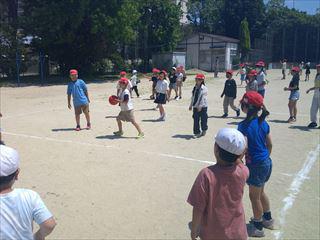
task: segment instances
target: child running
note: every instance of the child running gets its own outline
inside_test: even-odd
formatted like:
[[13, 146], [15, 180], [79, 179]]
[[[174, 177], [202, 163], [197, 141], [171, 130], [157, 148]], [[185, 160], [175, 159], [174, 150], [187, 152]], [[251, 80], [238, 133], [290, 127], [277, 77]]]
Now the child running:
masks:
[[201, 170], [196, 179], [190, 192], [187, 202], [193, 206], [192, 222], [191, 227], [191, 239], [194, 240], [199, 236], [202, 240], [246, 240], [248, 236], [245, 221], [245, 214], [242, 201], [245, 184], [249, 174], [247, 167], [241, 162], [246, 148], [246, 140], [242, 133], [235, 129], [228, 128], [224, 128], [219, 130], [215, 138], [214, 153], [217, 163]]
[[239, 73], [240, 75], [240, 79], [241, 83], [240, 85], [241, 87], [244, 81], [245, 83], [246, 79], [246, 69], [245, 64], [240, 64], [239, 67], [240, 65], [240, 69], [236, 75], [236, 77]]
[[230, 104], [230, 106], [236, 113], [237, 117], [241, 116], [240, 115], [240, 109], [234, 106], [234, 101], [236, 98], [237, 92], [237, 88], [235, 80], [232, 78], [233, 72], [232, 70], [228, 70], [226, 71], [226, 75], [227, 81], [226, 79], [224, 89], [221, 95], [221, 99], [224, 95], [224, 98], [223, 105], [224, 113], [222, 116], [222, 118], [226, 118], [228, 115], [228, 107]]
[[118, 126], [119, 130], [113, 134], [117, 136], [122, 136], [123, 134], [122, 121], [131, 122], [136, 128], [138, 132], [138, 137], [136, 138], [142, 138], [145, 134], [142, 132], [140, 127], [135, 120], [133, 106], [129, 90], [127, 88], [129, 80], [125, 78], [121, 78], [119, 81], [120, 88], [120, 92], [118, 96], [118, 101], [120, 105], [121, 110], [119, 114], [116, 119]]
[[155, 90], [156, 90], [156, 98], [154, 102], [155, 103], [156, 103], [160, 113], [160, 118], [157, 120], [160, 121], [165, 121], [166, 117], [166, 114], [163, 105], [166, 104], [167, 100], [169, 103], [169, 84], [167, 80], [166, 79], [167, 73], [165, 70], [161, 70], [163, 71], [160, 71], [159, 78], [157, 82]]
[[292, 77], [293, 75], [292, 79], [289, 84], [289, 87], [285, 87], [284, 90], [285, 91], [290, 91], [289, 101], [288, 105], [289, 111], [290, 116], [288, 120], [288, 123], [294, 122], [296, 121], [297, 113], [297, 101], [298, 101], [300, 96], [299, 89], [299, 85], [300, 77], [299, 73], [300, 71], [299, 67], [293, 67], [291, 71]]
[[67, 92], [68, 98], [68, 108], [71, 109], [71, 95], [72, 95], [75, 114], [76, 124], [76, 129], [75, 127], [76, 132], [81, 130], [80, 123], [80, 116], [83, 112], [85, 116], [87, 121], [87, 125], [86, 129], [88, 130], [91, 129], [91, 126], [89, 110], [89, 105], [90, 101], [88, 92], [87, 87], [85, 83], [82, 79], [78, 79], [78, 71], [74, 69], [73, 69], [68, 73], [70, 73], [70, 77], [71, 81], [68, 85]]
[[160, 70], [155, 68], [153, 68], [152, 71], [152, 76], [150, 80], [151, 82], [152, 80], [152, 94], [150, 95], [150, 99], [155, 99], [156, 92], [155, 89], [159, 76]]
[[307, 95], [310, 91], [314, 91], [313, 100], [312, 98], [312, 103], [310, 111], [310, 118], [311, 122], [308, 126], [309, 128], [313, 128], [317, 127], [317, 114], [319, 110], [320, 112], [320, 65], [319, 63], [316, 67], [317, 73], [315, 78], [314, 87], [311, 88], [306, 91]]
[[[29, 239], [42, 240], [52, 232], [55, 227], [56, 223], [52, 215], [45, 205], [38, 193], [28, 189], [18, 188], [13, 188], [14, 183], [18, 179], [20, 171], [19, 167], [20, 159], [17, 151], [4, 145], [0, 145], [0, 222], [0, 239]], [[33, 233], [33, 222], [37, 223], [40, 226], [36, 233]]]
[[137, 71], [135, 70], [133, 70], [132, 73], [133, 74], [130, 80], [132, 86], [131, 91], [133, 91], [134, 90], [138, 98], [139, 98], [138, 87], [137, 88], [139, 81], [137, 74]]
[[310, 72], [311, 65], [310, 67], [310, 62], [307, 62], [305, 66], [305, 81], [309, 81], [311, 70]]
[[251, 70], [248, 75], [248, 81], [247, 79], [246, 83], [247, 81], [246, 92], [251, 91], [256, 91], [257, 93], [258, 89], [258, 83], [256, 79], [257, 75], [257, 71], [255, 70]]
[[[194, 137], [197, 138], [201, 137], [206, 135], [206, 132], [208, 128], [207, 123], [208, 117], [207, 112], [208, 106], [208, 102], [207, 98], [208, 90], [204, 82], [205, 78], [204, 74], [197, 74], [195, 78], [196, 83], [193, 89], [192, 94], [191, 102], [189, 108], [190, 112], [193, 108], [193, 116], [194, 122], [193, 129]], [[201, 122], [201, 127], [202, 133], [200, 130], [200, 120]]]
[[[264, 233], [263, 228], [273, 229], [274, 221], [271, 215], [269, 200], [264, 189], [265, 184], [270, 178], [272, 170], [272, 161], [270, 157], [272, 149], [272, 143], [270, 133], [270, 128], [265, 119], [268, 113], [263, 106], [263, 97], [256, 92], [252, 91], [245, 93], [241, 101], [241, 109], [246, 115], [246, 119], [239, 123], [238, 130], [247, 138], [248, 144], [248, 149], [246, 155], [246, 165], [249, 169], [250, 174], [247, 183], [249, 186], [249, 195], [252, 206], [253, 213], [253, 217], [248, 227], [248, 233], [249, 237], [263, 237]], [[260, 116], [257, 115], [261, 109], [262, 111]]]

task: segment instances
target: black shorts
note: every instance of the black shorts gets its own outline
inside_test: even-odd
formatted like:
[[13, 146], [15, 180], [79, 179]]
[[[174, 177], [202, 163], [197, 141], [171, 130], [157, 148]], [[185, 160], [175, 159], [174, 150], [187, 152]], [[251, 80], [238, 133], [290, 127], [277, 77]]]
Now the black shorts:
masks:
[[154, 103], [161, 104], [166, 104], [166, 94], [160, 93], [156, 93], [156, 98], [154, 102]]

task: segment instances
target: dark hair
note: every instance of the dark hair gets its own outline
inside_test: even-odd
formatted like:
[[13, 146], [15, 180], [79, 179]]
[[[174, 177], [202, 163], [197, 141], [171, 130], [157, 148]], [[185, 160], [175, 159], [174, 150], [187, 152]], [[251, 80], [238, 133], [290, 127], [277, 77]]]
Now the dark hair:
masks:
[[[244, 121], [249, 123], [250, 122], [255, 118], [258, 117], [259, 124], [263, 122], [268, 115], [270, 114], [266, 109], [264, 106], [261, 108], [255, 107], [257, 106], [252, 105], [242, 102], [241, 105], [241, 109], [243, 110], [245, 106], [248, 110], [246, 118]], [[258, 113], [261, 109], [262, 111], [262, 112], [260, 116], [258, 116]]]
[[[192, 91], [192, 95], [195, 93], [196, 89], [196, 85], [195, 85]], [[204, 81], [204, 79], [201, 83], [200, 87], [203, 85], [205, 85]]]
[[7, 176], [0, 177], [0, 189], [7, 185], [13, 180], [16, 175], [18, 171], [17, 169], [15, 172]]
[[219, 157], [223, 160], [229, 163], [234, 163], [239, 157], [239, 155], [233, 154], [223, 149], [217, 144], [217, 145], [219, 152]]

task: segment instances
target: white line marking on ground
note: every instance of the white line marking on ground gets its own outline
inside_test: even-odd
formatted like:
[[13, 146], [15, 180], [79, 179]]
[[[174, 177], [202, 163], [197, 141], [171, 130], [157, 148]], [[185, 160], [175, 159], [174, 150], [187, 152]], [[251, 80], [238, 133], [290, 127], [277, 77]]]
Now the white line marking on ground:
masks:
[[284, 225], [285, 224], [285, 220], [288, 210], [292, 207], [295, 200], [300, 191], [300, 189], [303, 183], [308, 177], [308, 175], [314, 163], [318, 160], [320, 149], [320, 144], [318, 144], [317, 148], [313, 151], [309, 152], [308, 156], [303, 166], [299, 172], [297, 173], [288, 190], [289, 193], [288, 196], [283, 199], [284, 205], [281, 210], [280, 212], [279, 223], [280, 230], [275, 232], [274, 233], [275, 239], [282, 239], [283, 231], [281, 231], [281, 229]]
[[[108, 145], [104, 145], [91, 143], [81, 142], [69, 140], [64, 140], [46, 137], [36, 136], [31, 135], [14, 133], [8, 132], [1, 132], [4, 134], [20, 137], [29, 138], [38, 140], [42, 140], [55, 142], [64, 143], [76, 144], [88, 146], [99, 147], [117, 149], [121, 149], [118, 147]], [[146, 151], [134, 150], [130, 152], [142, 153], [150, 155], [156, 155], [169, 158], [178, 159], [195, 162], [206, 164], [210, 164], [211, 165], [215, 163], [214, 161], [210, 161], [202, 160], [186, 157], [175, 155], [163, 153], [154, 152]]]

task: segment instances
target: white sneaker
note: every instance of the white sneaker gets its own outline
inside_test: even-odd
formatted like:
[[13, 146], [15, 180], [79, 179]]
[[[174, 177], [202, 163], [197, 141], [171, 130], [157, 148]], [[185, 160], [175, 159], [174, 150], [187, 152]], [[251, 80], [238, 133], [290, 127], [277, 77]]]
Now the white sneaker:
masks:
[[248, 225], [247, 223], [247, 232], [249, 237], [264, 237], [265, 235], [263, 230], [264, 229], [260, 230], [255, 227], [253, 223], [249, 223]]
[[266, 220], [263, 218], [262, 224], [263, 222], [263, 227], [268, 229], [272, 230], [276, 229], [274, 227], [274, 221], [275, 223], [274, 219]]

